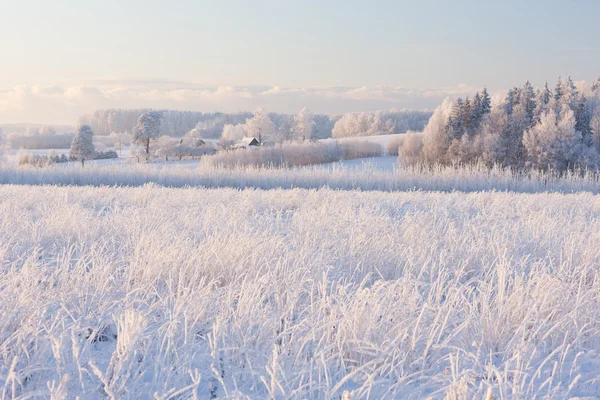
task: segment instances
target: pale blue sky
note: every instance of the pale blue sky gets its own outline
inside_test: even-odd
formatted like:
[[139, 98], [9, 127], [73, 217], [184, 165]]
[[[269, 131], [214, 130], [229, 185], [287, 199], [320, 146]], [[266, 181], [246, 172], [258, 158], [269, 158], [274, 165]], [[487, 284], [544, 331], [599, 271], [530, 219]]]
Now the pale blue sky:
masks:
[[[0, 89], [5, 96], [0, 98], [0, 121], [10, 119], [7, 103], [16, 98], [69, 92], [69, 88], [89, 96], [97, 88], [104, 97], [96, 106], [110, 105], [105, 92], [109, 86], [116, 106], [137, 104], [129, 95], [127, 103], [113, 94], [143, 87], [145, 91], [175, 89], [227, 86], [258, 86], [302, 89], [324, 86], [340, 86], [351, 88], [384, 86], [409, 88], [422, 91], [461, 87], [466, 91], [486, 85], [492, 90], [504, 89], [528, 79], [538, 86], [548, 79], [552, 84], [558, 75], [571, 74], [575, 80], [591, 80], [600, 74], [600, 2], [596, 1], [309, 1], [84, 1], [43, 1], [3, 0], [0, 4]], [[429, 102], [416, 98], [414, 108], [433, 107], [437, 97]], [[209, 107], [211, 103], [184, 103], [184, 108]], [[391, 106], [411, 107], [407, 96]], [[22, 119], [36, 110], [26, 111], [11, 110]], [[15, 87], [25, 85], [25, 93], [14, 94]], [[223, 99], [214, 108], [229, 109]], [[323, 112], [343, 111], [333, 107]], [[56, 85], [46, 91], [38, 89]], [[85, 106], [96, 107], [93, 101]], [[247, 106], [241, 103], [232, 108]]]

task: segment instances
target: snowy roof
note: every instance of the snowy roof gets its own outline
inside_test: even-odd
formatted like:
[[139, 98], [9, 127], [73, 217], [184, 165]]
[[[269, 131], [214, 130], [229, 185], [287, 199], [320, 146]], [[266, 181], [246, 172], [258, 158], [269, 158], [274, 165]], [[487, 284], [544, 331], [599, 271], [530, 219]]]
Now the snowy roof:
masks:
[[259, 143], [257, 139], [252, 137], [244, 137], [246, 138], [242, 138], [238, 144], [238, 145], [245, 146], [253, 146], [251, 145], [258, 146], [259, 144]]

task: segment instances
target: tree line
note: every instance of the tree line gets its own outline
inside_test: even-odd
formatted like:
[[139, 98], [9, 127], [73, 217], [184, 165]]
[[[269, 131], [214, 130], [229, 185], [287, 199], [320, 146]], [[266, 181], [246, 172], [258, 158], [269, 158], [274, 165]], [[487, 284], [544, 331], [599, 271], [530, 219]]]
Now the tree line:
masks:
[[540, 88], [534, 88], [529, 81], [522, 86], [510, 88], [506, 96], [492, 100], [486, 89], [470, 98], [459, 98], [453, 101], [447, 99], [434, 112], [423, 132], [421, 140], [411, 140], [400, 149], [400, 156], [405, 155], [405, 163], [450, 164], [482, 163], [489, 166], [498, 165], [517, 169], [528, 168], [559, 171], [582, 169], [598, 169], [600, 165], [600, 79], [589, 85], [576, 85], [570, 77], [564, 78], [559, 77], [553, 91], [546, 84]]
[[[145, 113], [152, 111], [157, 112], [161, 115], [160, 135], [165, 136], [181, 137], [189, 133], [199, 137], [211, 139], [219, 139], [225, 136], [228, 129], [231, 133], [232, 126], [243, 125], [255, 115], [251, 112], [227, 113], [206, 113], [190, 111], [135, 109], [107, 109], [94, 111], [79, 118], [78, 125], [89, 125], [97, 135], [104, 136], [109, 135], [114, 132], [123, 133], [132, 133], [140, 116]], [[431, 111], [400, 110], [393, 109], [380, 111], [348, 113], [340, 115], [311, 114], [314, 124], [311, 137], [321, 139], [333, 137], [337, 138], [408, 132], [408, 130], [422, 130], [431, 115]], [[275, 113], [263, 111], [272, 123], [274, 140], [280, 142], [291, 140], [295, 136], [294, 127], [298, 114]], [[239, 126], [235, 130], [239, 131]]]

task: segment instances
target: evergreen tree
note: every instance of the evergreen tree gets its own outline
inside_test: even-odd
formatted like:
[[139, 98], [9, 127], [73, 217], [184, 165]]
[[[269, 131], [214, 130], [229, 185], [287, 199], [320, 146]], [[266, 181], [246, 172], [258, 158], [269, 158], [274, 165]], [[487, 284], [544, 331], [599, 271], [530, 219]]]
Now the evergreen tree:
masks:
[[452, 109], [450, 114], [449, 125], [452, 129], [453, 137], [460, 138], [464, 131], [464, 102], [462, 98], [458, 98], [453, 104]]
[[600, 93], [600, 77], [598, 77], [594, 83], [592, 85], [592, 91], [595, 93]]
[[472, 114], [473, 110], [471, 101], [467, 95], [466, 97], [463, 106], [463, 121], [465, 131], [469, 134], [471, 133], [472, 129]]
[[513, 111], [514, 107], [519, 104], [520, 104], [521, 96], [521, 89], [517, 87], [514, 87], [509, 90], [505, 99], [505, 103], [504, 106], [505, 111], [509, 116]]
[[568, 107], [575, 112], [578, 106], [579, 98], [578, 100], [579, 95], [577, 90], [570, 76], [569, 75], [567, 79], [563, 86], [563, 92], [562, 103]]
[[561, 103], [563, 95], [564, 95], [564, 91], [562, 79], [559, 75], [554, 90], [554, 101], [557, 106]]
[[575, 129], [580, 132], [581, 132], [583, 139], [586, 143], [591, 144], [589, 141], [591, 136], [591, 120], [592, 118], [591, 111], [587, 105], [587, 100], [585, 95], [581, 95], [578, 100], [575, 112], [575, 121], [576, 119]]
[[533, 120], [535, 107], [536, 107], [535, 97], [535, 93], [532, 85], [527, 81], [524, 85], [521, 94], [520, 99], [520, 103], [524, 110], [529, 120], [530, 124]]
[[520, 87], [514, 87], [513, 90], [513, 107], [521, 103], [522, 92]]
[[548, 111], [549, 105], [552, 99], [552, 94], [548, 87], [547, 81], [544, 86], [540, 91], [539, 89], [536, 98], [536, 105], [534, 111], [534, 123], [539, 123], [541, 115]]
[[480, 110], [482, 118], [485, 114], [486, 114], [490, 113], [491, 109], [491, 99], [489, 95], [486, 87], [484, 87], [481, 97], [481, 105]]
[[476, 92], [472, 102], [471, 119], [472, 129], [477, 129], [480, 124], [482, 116], [482, 98], [479, 92]]

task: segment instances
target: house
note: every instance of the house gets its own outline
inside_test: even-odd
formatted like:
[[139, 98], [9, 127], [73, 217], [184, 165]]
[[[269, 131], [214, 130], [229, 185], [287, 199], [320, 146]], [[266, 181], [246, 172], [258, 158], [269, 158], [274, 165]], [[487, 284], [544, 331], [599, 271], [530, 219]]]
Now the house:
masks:
[[183, 137], [179, 142], [179, 144], [183, 145], [187, 145], [195, 147], [198, 147], [206, 145], [206, 143], [204, 140], [197, 138], [187, 138]]
[[260, 145], [259, 141], [255, 138], [251, 137], [247, 137], [242, 139], [232, 147], [237, 148], [244, 148], [255, 147], [259, 147]]

